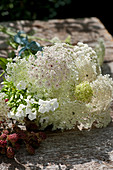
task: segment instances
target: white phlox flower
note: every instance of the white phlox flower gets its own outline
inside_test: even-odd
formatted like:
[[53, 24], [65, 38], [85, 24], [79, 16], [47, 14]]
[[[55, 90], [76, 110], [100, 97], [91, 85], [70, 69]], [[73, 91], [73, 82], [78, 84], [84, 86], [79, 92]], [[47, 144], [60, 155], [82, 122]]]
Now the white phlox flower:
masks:
[[36, 109], [32, 109], [29, 113], [28, 117], [31, 121], [35, 119], [36, 119], [37, 112]]
[[15, 115], [14, 111], [11, 111], [7, 113], [8, 117], [8, 118], [17, 119], [17, 117]]
[[21, 103], [17, 109], [17, 111], [15, 115], [15, 116], [17, 119], [18, 120], [24, 118], [26, 116], [25, 111], [26, 106], [22, 104]]
[[49, 112], [50, 111], [54, 111], [58, 108], [59, 104], [58, 105], [57, 99], [52, 99], [48, 101], [46, 101], [39, 99], [38, 105], [39, 104], [40, 105], [39, 108], [39, 112], [42, 113]]
[[41, 113], [49, 112], [50, 110], [50, 106], [49, 101], [45, 101], [41, 99], [40, 98], [38, 104], [40, 105], [39, 108], [38, 112], [39, 111]]
[[59, 106], [59, 102], [58, 104], [57, 99], [54, 99], [50, 100], [50, 110], [54, 112]]

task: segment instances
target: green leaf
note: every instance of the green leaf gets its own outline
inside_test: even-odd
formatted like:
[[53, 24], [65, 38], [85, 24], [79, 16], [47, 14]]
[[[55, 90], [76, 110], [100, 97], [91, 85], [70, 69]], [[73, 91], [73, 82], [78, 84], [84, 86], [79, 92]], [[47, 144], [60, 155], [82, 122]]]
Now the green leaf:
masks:
[[6, 65], [8, 62], [6, 58], [0, 57], [0, 65], [5, 72], [6, 69]]
[[36, 52], [38, 51], [42, 51], [42, 48], [38, 42], [33, 41], [27, 45], [27, 48], [31, 50], [30, 51], [34, 54], [38, 53]]
[[24, 45], [28, 44], [28, 38], [20, 35], [25, 34], [25, 32], [24, 31], [20, 31], [14, 36], [14, 40], [17, 44]]

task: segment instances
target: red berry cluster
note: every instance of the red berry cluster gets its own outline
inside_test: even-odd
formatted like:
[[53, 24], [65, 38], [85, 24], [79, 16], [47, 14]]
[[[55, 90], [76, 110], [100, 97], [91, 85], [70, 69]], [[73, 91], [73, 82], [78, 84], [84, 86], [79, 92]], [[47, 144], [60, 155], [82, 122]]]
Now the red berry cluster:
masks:
[[13, 124], [13, 128], [7, 129], [2, 129], [0, 133], [0, 154], [4, 154], [5, 155], [9, 158], [14, 158], [15, 153], [20, 149], [21, 144], [25, 143], [26, 149], [28, 152], [28, 153], [32, 155], [35, 154], [35, 149], [38, 148], [42, 140], [44, 140], [46, 137], [45, 133], [41, 132], [28, 132], [27, 130], [23, 130], [19, 127], [18, 126]]

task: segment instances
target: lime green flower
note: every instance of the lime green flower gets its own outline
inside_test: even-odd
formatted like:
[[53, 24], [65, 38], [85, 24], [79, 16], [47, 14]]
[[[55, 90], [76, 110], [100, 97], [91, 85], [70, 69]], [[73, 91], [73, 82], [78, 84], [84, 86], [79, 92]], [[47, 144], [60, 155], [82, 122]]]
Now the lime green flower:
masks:
[[76, 86], [75, 91], [75, 95], [76, 99], [81, 101], [84, 102], [90, 102], [93, 95], [93, 91], [91, 87], [89, 82], [85, 81], [86, 82], [83, 82]]

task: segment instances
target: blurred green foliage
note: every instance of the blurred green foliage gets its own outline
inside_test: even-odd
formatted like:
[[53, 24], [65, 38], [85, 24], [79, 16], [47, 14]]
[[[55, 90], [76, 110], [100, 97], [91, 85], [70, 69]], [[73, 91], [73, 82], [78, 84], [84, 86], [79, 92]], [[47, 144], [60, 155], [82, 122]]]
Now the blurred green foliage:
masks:
[[[14, 20], [18, 20], [22, 19], [24, 20], [28, 19], [29, 20], [33, 20], [37, 19], [44, 20], [51, 19], [57, 17], [62, 18], [64, 14], [68, 7], [68, 5], [70, 5], [72, 0], [31, 0], [0, 0], [0, 21], [6, 21], [10, 20], [10, 21]], [[61, 16], [62, 14], [62, 17]]]

